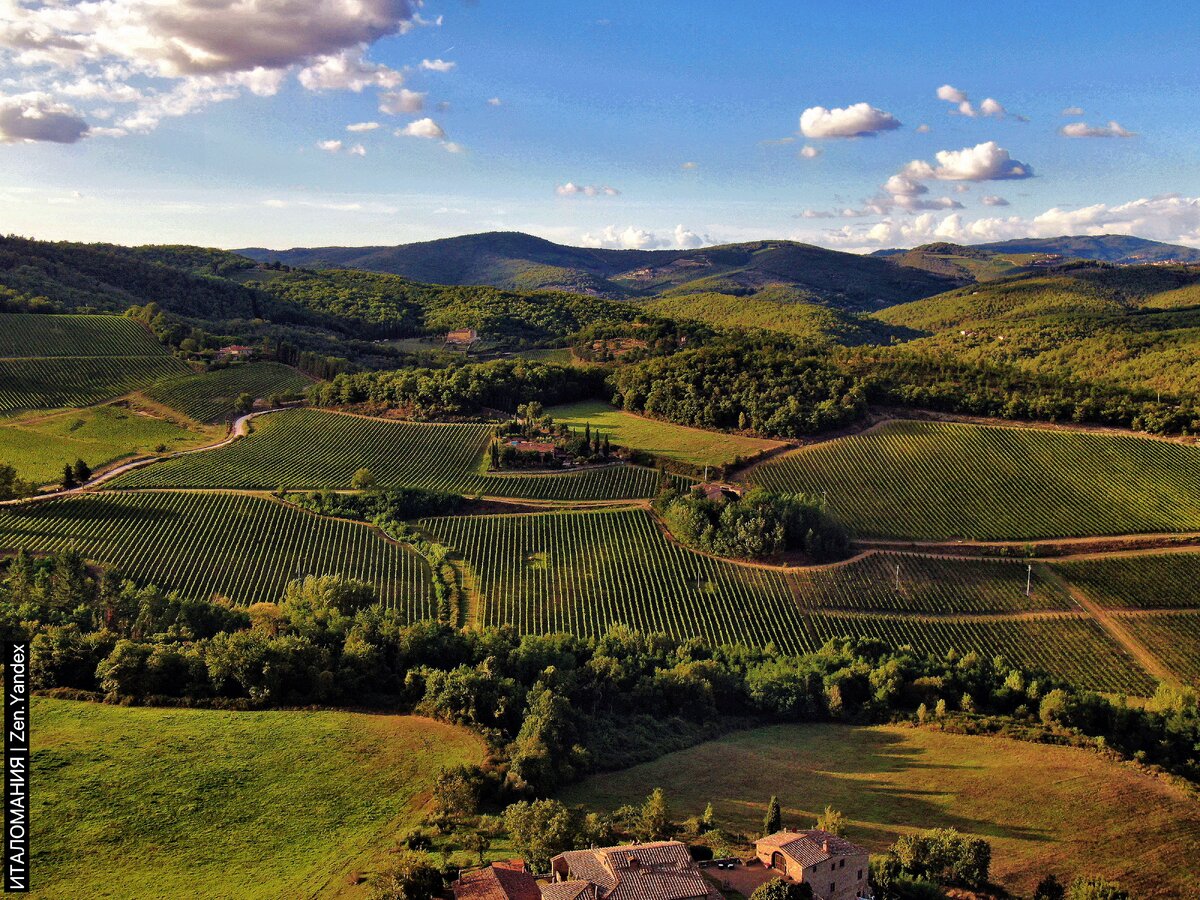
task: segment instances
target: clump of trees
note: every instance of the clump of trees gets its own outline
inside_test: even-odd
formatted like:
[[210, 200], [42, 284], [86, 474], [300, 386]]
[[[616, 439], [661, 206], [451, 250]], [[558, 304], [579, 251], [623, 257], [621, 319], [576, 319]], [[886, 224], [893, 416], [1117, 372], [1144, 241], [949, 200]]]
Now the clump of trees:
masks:
[[983, 839], [965, 837], [952, 828], [931, 830], [915, 835], [902, 835], [886, 853], [871, 860], [871, 880], [881, 900], [894, 900], [908, 895], [914, 882], [931, 882], [937, 885], [956, 885], [972, 888], [983, 888], [988, 884], [991, 856], [991, 845]]
[[32, 494], [35, 488], [32, 484], [20, 478], [14, 466], [8, 464], [0, 463], [0, 500], [7, 500], [18, 499]]
[[668, 483], [655, 501], [655, 507], [677, 539], [692, 547], [723, 556], [751, 559], [763, 559], [791, 550], [801, 550], [817, 563], [845, 558], [849, 554], [850, 540], [847, 530], [827, 512], [819, 499], [802, 494], [778, 494], [759, 489], [753, 490], [741, 498], [709, 499], [697, 490], [683, 494]]

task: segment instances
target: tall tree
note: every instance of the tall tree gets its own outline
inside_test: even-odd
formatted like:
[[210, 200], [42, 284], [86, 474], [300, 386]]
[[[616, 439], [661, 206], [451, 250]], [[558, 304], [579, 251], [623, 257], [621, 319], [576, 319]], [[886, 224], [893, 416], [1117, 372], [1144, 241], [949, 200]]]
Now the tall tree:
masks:
[[656, 787], [648, 797], [642, 808], [640, 820], [640, 831], [645, 840], [664, 840], [670, 837], [672, 830], [671, 815], [664, 791], [660, 788]]
[[770, 799], [764, 821], [764, 836], [779, 832], [782, 828], [782, 816], [780, 804], [777, 795], [772, 795]]

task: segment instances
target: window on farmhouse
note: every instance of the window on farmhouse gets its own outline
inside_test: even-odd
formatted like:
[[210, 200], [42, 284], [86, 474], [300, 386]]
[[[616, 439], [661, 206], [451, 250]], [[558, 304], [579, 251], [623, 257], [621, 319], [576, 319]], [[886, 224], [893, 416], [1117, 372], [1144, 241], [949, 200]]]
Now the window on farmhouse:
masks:
[[829, 889], [831, 896], [834, 892], [835, 894], [836, 887], [835, 883], [831, 883], [830, 885], [830, 889]]

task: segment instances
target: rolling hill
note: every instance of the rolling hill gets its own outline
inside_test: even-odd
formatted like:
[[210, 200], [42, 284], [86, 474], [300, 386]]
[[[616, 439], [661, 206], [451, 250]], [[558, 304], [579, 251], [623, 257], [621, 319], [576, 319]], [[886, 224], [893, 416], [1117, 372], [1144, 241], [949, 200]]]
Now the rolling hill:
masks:
[[887, 249], [874, 252], [873, 257], [887, 259], [899, 265], [950, 277], [980, 281], [1040, 270], [1071, 260], [1084, 259], [1122, 265], [1136, 265], [1170, 263], [1200, 264], [1200, 250], [1126, 235], [1102, 235], [1098, 236], [1064, 236], [1052, 238], [1012, 240], [967, 246], [942, 242], [923, 245], [908, 249]]
[[962, 279], [899, 266], [888, 260], [861, 256], [788, 241], [762, 241], [689, 250], [621, 250], [569, 247], [520, 233], [486, 233], [390, 247], [357, 247], [294, 248], [283, 252], [254, 247], [237, 252], [257, 261], [313, 268], [352, 268], [401, 275], [417, 281], [452, 285], [481, 284], [516, 290], [555, 289], [618, 298], [650, 296], [665, 293], [717, 292], [749, 296], [767, 288], [785, 288], [789, 299], [822, 302], [852, 310], [873, 310], [942, 292], [963, 283]]

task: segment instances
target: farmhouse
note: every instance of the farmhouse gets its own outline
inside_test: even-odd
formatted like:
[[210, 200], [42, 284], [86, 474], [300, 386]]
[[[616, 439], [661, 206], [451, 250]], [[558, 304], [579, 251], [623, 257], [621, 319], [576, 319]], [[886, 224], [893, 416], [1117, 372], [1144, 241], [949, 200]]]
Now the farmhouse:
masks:
[[548, 442], [525, 440], [512, 440], [508, 443], [518, 452], [548, 454], [553, 455], [558, 451], [558, 447], [552, 442]]
[[685, 844], [678, 841], [661, 841], [649, 843], [564, 852], [551, 860], [553, 882], [543, 890], [543, 896], [549, 900], [574, 900], [583, 896], [593, 900], [720, 900], [721, 895], [704, 877], [694, 863]]
[[493, 863], [485, 868], [463, 873], [451, 886], [455, 900], [541, 900], [541, 893], [537, 883], [522, 861]]
[[464, 347], [468, 348], [478, 340], [478, 336], [477, 331], [473, 328], [460, 329], [453, 330], [447, 333], [445, 343], [450, 346]]
[[723, 483], [709, 482], [696, 485], [694, 489], [700, 492], [706, 499], [716, 501], [735, 500], [740, 499], [743, 490], [736, 486]]
[[220, 360], [243, 360], [253, 358], [255, 351], [255, 347], [244, 345], [234, 344], [220, 348], [217, 352], [217, 358]]
[[869, 895], [868, 876], [869, 851], [829, 832], [817, 829], [801, 831], [784, 830], [755, 841], [756, 856], [763, 865], [796, 882], [811, 884], [815, 900], [851, 900]]

